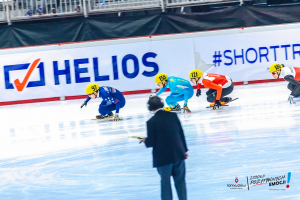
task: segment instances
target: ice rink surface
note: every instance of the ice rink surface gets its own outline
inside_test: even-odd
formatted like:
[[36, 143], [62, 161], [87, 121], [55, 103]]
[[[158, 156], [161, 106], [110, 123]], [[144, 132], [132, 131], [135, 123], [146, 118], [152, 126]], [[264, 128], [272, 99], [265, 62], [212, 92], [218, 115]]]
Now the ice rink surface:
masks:
[[[86, 107], [79, 109], [84, 100], [77, 100], [5, 106], [0, 107], [0, 200], [21, 200], [156, 200], [160, 200], [160, 180], [156, 169], [152, 167], [152, 151], [128, 136], [146, 136], [145, 122], [153, 115], [147, 111], [146, 104], [149, 94], [126, 96], [126, 106], [120, 112], [123, 122], [91, 121], [98, 113], [98, 107], [100, 99], [90, 101]], [[286, 82], [240, 86], [236, 86], [234, 92], [229, 96], [240, 99], [217, 111], [205, 107], [209, 105], [206, 101], [205, 89], [199, 99], [195, 96], [190, 100], [188, 105], [192, 113], [179, 114], [184, 130], [189, 150], [189, 157], [186, 161], [187, 174], [186, 178], [189, 200], [230, 199], [252, 200], [269, 199], [300, 199], [300, 99], [296, 100], [297, 104], [291, 106], [287, 101], [289, 93], [286, 87]], [[290, 187], [286, 189], [286, 184], [281, 184], [269, 187], [269, 183], [255, 186], [253, 182], [248, 189], [247, 182], [255, 181], [254, 176], [261, 175], [264, 179], [284, 176], [286, 181], [288, 172], [291, 172]], [[242, 184], [242, 189], [230, 189], [227, 184], [234, 184], [237, 176], [238, 184]], [[174, 200], [178, 199], [173, 186], [173, 194]], [[168, 95], [167, 91], [160, 96], [164, 98]]]

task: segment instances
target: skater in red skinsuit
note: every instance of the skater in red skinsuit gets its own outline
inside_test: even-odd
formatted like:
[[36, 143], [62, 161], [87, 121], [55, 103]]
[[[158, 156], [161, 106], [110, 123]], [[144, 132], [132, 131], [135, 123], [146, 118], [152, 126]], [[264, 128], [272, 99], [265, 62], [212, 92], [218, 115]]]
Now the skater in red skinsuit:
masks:
[[207, 101], [212, 103], [211, 105], [214, 109], [219, 108], [220, 105], [224, 105], [231, 101], [233, 99], [229, 97], [224, 97], [230, 94], [233, 90], [234, 89], [234, 85], [231, 79], [227, 76], [225, 76], [217, 74], [208, 73], [203, 74], [200, 70], [192, 70], [190, 73], [190, 78], [192, 83], [197, 84], [197, 91], [196, 96], [200, 96], [201, 94], [201, 84], [203, 84], [205, 88], [209, 88], [209, 89], [206, 93], [207, 97]]

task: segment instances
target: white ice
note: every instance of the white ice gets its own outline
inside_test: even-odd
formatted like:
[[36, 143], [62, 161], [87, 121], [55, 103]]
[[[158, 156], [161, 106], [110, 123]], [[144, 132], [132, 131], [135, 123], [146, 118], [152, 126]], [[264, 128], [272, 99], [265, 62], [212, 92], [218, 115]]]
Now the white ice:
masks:
[[[117, 123], [105, 121], [91, 121], [98, 113], [99, 100], [91, 100], [86, 107], [79, 109], [84, 100], [63, 101], [6, 106], [0, 107], [0, 199], [26, 200], [45, 199], [54, 200], [70, 199], [74, 200], [85, 199], [118, 200], [151, 200], [160, 199], [160, 182], [158, 173], [152, 166], [152, 158], [151, 149], [147, 149], [135, 139], [130, 139], [129, 136], [146, 136], [145, 122], [153, 115], [146, 109], [146, 104], [149, 94], [126, 96], [126, 106], [119, 112], [123, 121]], [[187, 172], [186, 179], [188, 191], [188, 200], [206, 199], [300, 199], [300, 156], [299, 142], [300, 136], [300, 99], [296, 100], [297, 104], [291, 106], [287, 101], [289, 93], [286, 82], [236, 86], [234, 92], [229, 96], [240, 99], [219, 110], [207, 109], [205, 90], [199, 98], [195, 96], [189, 101], [188, 105], [192, 113], [179, 114], [184, 129], [189, 151], [189, 157], [186, 161]], [[286, 184], [274, 186], [267, 184], [252, 186], [241, 189], [230, 189], [227, 184], [234, 184], [237, 176], [240, 184], [247, 184], [247, 176], [250, 184], [251, 175], [263, 175], [267, 178], [285, 175], [287, 177], [287, 172], [291, 172], [290, 188], [286, 189]], [[160, 96], [164, 98], [170, 93], [166, 92]], [[176, 193], [173, 187], [173, 197], [177, 199]]]

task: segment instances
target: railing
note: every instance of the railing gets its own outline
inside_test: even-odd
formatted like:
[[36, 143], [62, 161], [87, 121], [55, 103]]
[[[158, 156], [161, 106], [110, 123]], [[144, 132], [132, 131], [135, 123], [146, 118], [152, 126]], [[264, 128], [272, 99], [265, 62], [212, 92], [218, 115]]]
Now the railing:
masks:
[[235, 2], [241, 2], [241, 0], [166, 0], [166, 6], [169, 7], [188, 6], [187, 5], [193, 6], [191, 5], [196, 4], [211, 4], [222, 3], [226, 2], [224, 3]]
[[100, 12], [114, 11], [133, 10], [140, 9], [155, 8], [155, 7], [159, 8], [161, 7], [160, 2], [160, 0], [88, 0], [88, 12]]
[[1, 2], [0, 3], [1, 3], [0, 6], [0, 21], [6, 21], [6, 13], [7, 15], [6, 10], [6, 5], [7, 3], [3, 1]]
[[197, 4], [209, 4], [229, 2], [236, 2], [240, 1], [242, 5], [243, 0], [0, 0], [0, 22], [7, 22], [9, 25], [13, 21], [46, 18], [50, 18], [56, 16], [66, 16], [83, 15], [87, 18], [89, 14], [104, 12], [118, 12], [132, 10], [143, 10], [147, 9], [160, 8], [164, 12], [165, 8], [172, 7], [178, 7], [191, 6]]
[[28, 19], [33, 18], [37, 18], [53, 16], [66, 15], [72, 15], [82, 13], [81, 4], [81, 0], [10, 0], [8, 3], [10, 9], [9, 10], [9, 15], [11, 20]]

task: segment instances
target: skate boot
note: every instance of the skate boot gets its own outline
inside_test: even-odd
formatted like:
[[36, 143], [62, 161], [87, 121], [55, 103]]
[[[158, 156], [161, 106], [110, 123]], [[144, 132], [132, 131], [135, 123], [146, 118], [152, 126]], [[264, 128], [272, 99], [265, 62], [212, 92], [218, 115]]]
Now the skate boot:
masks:
[[113, 118], [114, 117], [113, 113], [111, 113], [104, 116], [102, 115], [97, 115], [96, 118], [98, 119], [102, 119]]
[[222, 106], [227, 104], [231, 102], [232, 100], [232, 98], [230, 97], [225, 97], [225, 101], [222, 101], [220, 102]]
[[111, 113], [106, 116], [110, 117], [114, 117], [114, 115], [111, 111]]
[[[225, 97], [225, 101], [220, 101], [220, 103], [222, 106], [227, 104], [231, 102], [232, 100], [232, 98], [230, 97]], [[215, 103], [215, 101], [213, 101], [210, 105], [210, 107], [214, 107]]]
[[180, 111], [181, 109], [180, 105], [178, 104], [176, 104], [178, 105], [173, 108], [169, 107], [165, 107], [164, 110], [165, 111]]
[[97, 114], [96, 119], [105, 119], [105, 116], [99, 115], [98, 116]]
[[210, 107], [214, 107], [215, 103], [215, 102], [214, 100], [211, 104], [210, 102]]
[[190, 109], [187, 107], [187, 106], [186, 104], [183, 108], [183, 112], [186, 113], [184, 112], [191, 113]]

